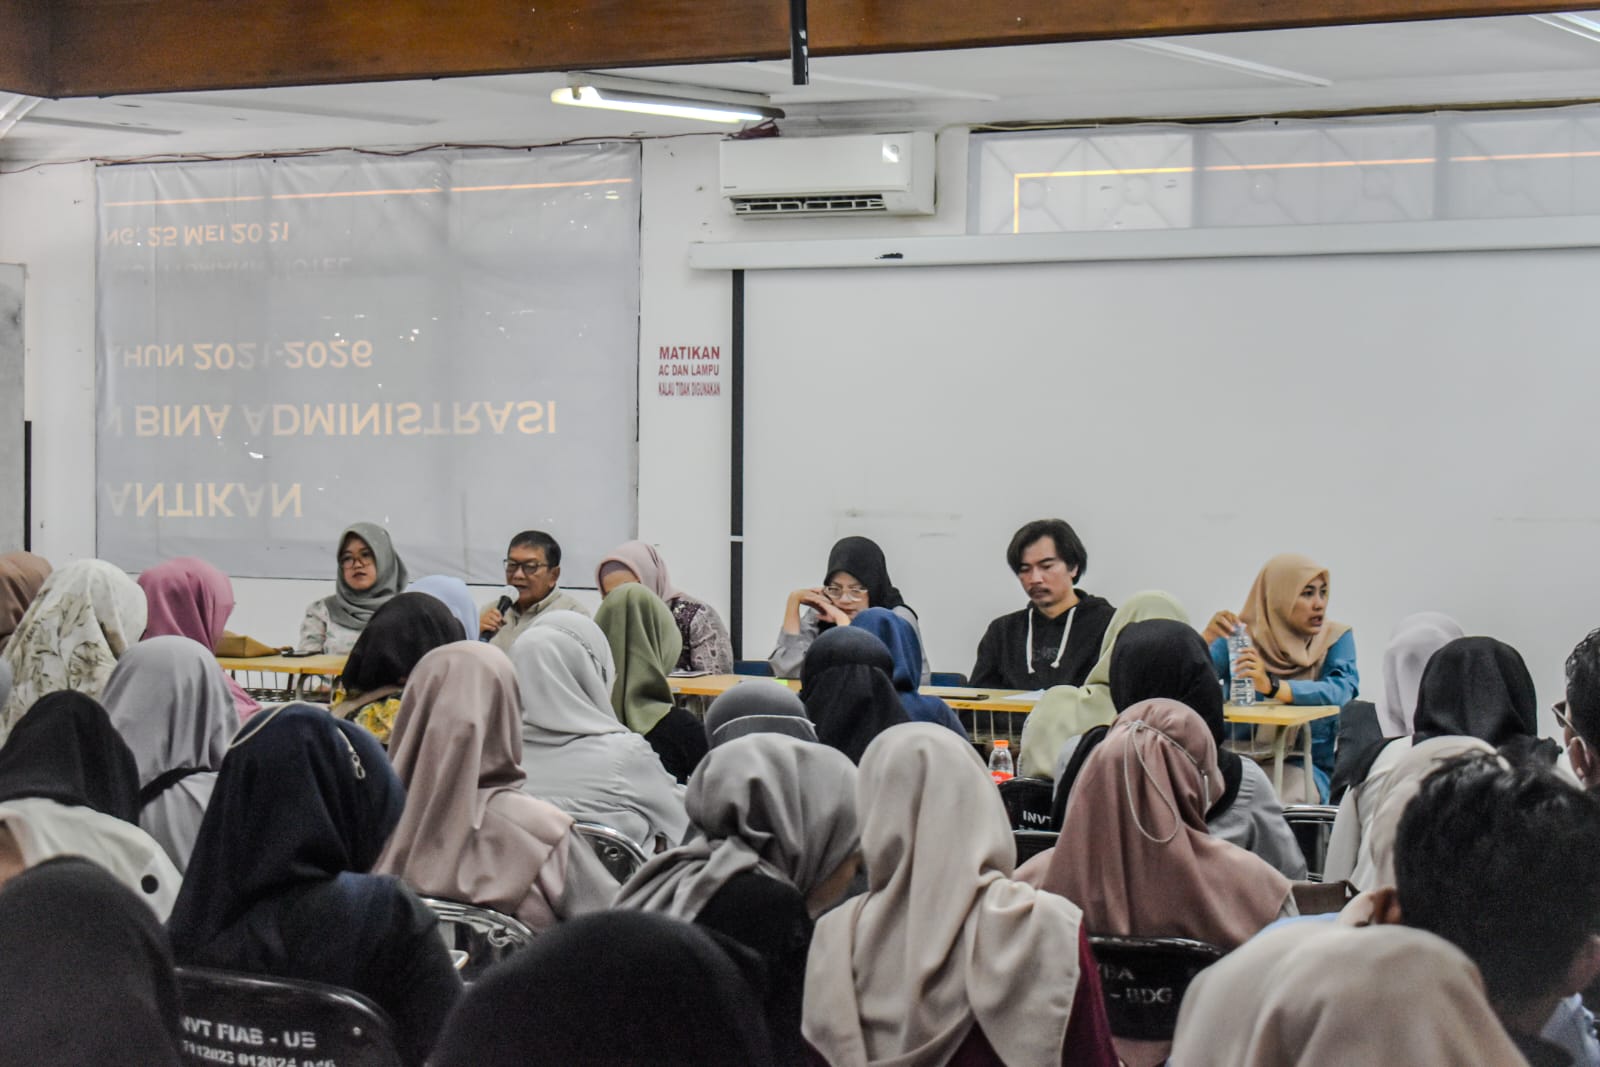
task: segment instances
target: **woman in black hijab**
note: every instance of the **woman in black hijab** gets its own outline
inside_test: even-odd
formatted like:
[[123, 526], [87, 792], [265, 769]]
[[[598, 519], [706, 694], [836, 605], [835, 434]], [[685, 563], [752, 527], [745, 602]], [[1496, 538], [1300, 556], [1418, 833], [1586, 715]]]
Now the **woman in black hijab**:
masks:
[[[1254, 853], [1293, 880], [1306, 877], [1306, 861], [1283, 815], [1283, 808], [1267, 774], [1255, 762], [1224, 747], [1224, 701], [1204, 639], [1190, 626], [1173, 620], [1156, 619], [1130, 624], [1120, 633], [1113, 648], [1110, 669], [1111, 700], [1118, 712], [1150, 699], [1173, 699], [1194, 710], [1207, 725], [1216, 745], [1222, 781], [1211, 787], [1211, 805], [1205, 817], [1210, 834]], [[1103, 726], [1088, 731], [1079, 743], [1056, 789], [1056, 826], [1061, 825], [1072, 784], [1087, 757], [1110, 729]]]
[[344, 668], [332, 710], [339, 717], [360, 724], [386, 745], [401, 702], [405, 681], [425, 654], [446, 644], [466, 639], [461, 623], [440, 599], [424, 593], [401, 593], [380, 607], [357, 639]]
[[910, 720], [892, 682], [894, 660], [884, 643], [866, 631], [847, 626], [832, 629], [818, 637], [807, 652], [800, 673], [801, 683], [800, 698], [816, 730], [817, 740], [841, 751], [857, 764], [868, 745], [885, 729]]
[[[836, 626], [847, 626], [860, 612], [877, 607], [892, 611], [908, 622], [916, 633], [918, 646], [925, 649], [916, 612], [911, 609], [890, 579], [883, 550], [869, 538], [854, 536], [838, 540], [829, 555], [823, 586], [796, 590], [790, 594], [777, 644], [768, 662], [777, 677], [795, 678], [809, 648], [819, 635]], [[918, 685], [929, 685], [930, 671], [924, 650]]]
[[1517, 739], [1537, 737], [1537, 704], [1533, 680], [1520, 654], [1513, 647], [1489, 637], [1462, 637], [1448, 643], [1429, 659], [1421, 680], [1414, 720], [1413, 744], [1441, 736], [1468, 736], [1478, 738], [1498, 748]]
[[400, 819], [405, 791], [377, 741], [367, 732], [308, 704], [291, 704], [257, 713], [236, 737], [222, 765], [168, 929], [180, 963], [324, 982], [361, 992], [386, 1010], [396, 1025], [398, 1043], [410, 1063], [422, 1063], [461, 987], [431, 911], [397, 879], [368, 873]]
[[52, 859], [11, 879], [0, 894], [0, 1033], [0, 1067], [38, 1067], [45, 1064], [105, 1067], [179, 1067], [179, 1006], [171, 954], [163, 930], [148, 906], [101, 867], [83, 858]]
[[758, 990], [750, 977], [760, 971], [753, 954], [699, 926], [654, 913], [630, 910], [599, 913], [562, 923], [478, 981], [453, 1014], [433, 1061], [435, 1067], [522, 1067], [527, 1064], [558, 1064], [564, 1067], [746, 1067], [774, 1062]]

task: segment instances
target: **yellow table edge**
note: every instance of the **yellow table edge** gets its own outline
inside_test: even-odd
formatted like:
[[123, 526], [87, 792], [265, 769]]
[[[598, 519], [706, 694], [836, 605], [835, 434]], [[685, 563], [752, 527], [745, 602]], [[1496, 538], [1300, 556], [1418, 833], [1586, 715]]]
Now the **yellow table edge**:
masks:
[[259, 671], [295, 675], [337, 676], [343, 672], [347, 657], [340, 655], [313, 655], [300, 657], [270, 656], [245, 658], [233, 657], [217, 657], [218, 664], [224, 671]]

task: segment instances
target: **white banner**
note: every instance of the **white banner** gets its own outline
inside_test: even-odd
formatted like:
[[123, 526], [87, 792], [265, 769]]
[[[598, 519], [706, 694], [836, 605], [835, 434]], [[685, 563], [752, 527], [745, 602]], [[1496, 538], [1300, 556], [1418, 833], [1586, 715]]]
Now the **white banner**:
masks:
[[103, 167], [99, 172], [97, 536], [99, 555], [134, 570], [177, 555], [202, 555], [235, 576], [329, 578], [334, 573], [335, 536], [349, 523], [366, 520], [387, 525], [412, 575], [443, 573], [496, 583], [509, 535], [526, 528], [546, 529], [564, 544], [568, 573], [579, 579], [635, 528], [638, 319], [639, 153], [634, 144], [531, 150], [434, 152], [396, 159], [353, 153], [313, 158]]

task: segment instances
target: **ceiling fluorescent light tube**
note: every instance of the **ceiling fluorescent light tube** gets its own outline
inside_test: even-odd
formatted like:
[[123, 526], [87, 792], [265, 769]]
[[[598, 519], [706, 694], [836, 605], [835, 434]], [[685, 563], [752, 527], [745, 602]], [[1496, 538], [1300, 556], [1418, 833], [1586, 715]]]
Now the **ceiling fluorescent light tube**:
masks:
[[551, 93], [553, 103], [731, 124], [784, 117], [784, 111], [776, 108], [705, 101], [587, 85], [559, 88]]

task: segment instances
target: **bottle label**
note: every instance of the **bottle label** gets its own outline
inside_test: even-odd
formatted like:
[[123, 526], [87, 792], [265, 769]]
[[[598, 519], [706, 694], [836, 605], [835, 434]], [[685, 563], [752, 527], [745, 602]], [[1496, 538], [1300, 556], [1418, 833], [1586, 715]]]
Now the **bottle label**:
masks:
[[996, 770], [991, 772], [991, 776], [996, 784], [1000, 784], [1013, 778], [1013, 774], [1009, 772]]

